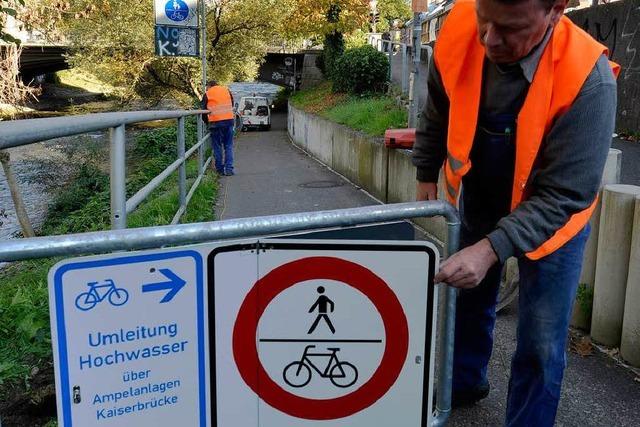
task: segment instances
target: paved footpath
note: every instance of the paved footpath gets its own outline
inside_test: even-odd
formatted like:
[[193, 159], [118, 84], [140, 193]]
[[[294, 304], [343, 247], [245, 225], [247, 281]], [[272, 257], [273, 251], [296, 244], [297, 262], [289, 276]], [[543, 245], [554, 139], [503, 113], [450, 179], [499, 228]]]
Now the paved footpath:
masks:
[[[236, 176], [222, 178], [220, 196], [216, 211], [219, 218], [224, 219], [372, 205], [378, 202], [290, 144], [286, 131], [286, 116], [276, 114], [272, 132], [247, 132], [236, 141]], [[557, 426], [640, 426], [640, 377], [619, 366], [609, 358], [595, 351], [591, 356], [582, 357], [570, 351], [557, 422]], [[501, 426], [504, 418], [510, 359], [515, 347], [517, 301], [498, 315], [494, 352], [489, 370], [492, 389], [489, 397], [474, 407], [454, 410], [449, 426]]]

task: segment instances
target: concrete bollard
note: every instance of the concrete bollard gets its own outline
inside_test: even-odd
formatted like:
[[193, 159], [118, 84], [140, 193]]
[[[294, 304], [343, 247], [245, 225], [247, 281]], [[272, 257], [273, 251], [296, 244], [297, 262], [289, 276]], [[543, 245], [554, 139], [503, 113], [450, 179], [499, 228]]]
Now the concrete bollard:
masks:
[[[591, 323], [592, 299], [595, 280], [596, 261], [598, 244], [598, 239], [602, 200], [602, 193], [599, 202], [594, 212], [590, 221], [591, 227], [591, 232], [585, 247], [581, 277], [579, 283], [580, 285], [571, 320], [571, 325], [584, 330], [589, 331]], [[605, 166], [602, 179], [602, 186], [613, 184], [617, 184], [620, 182], [622, 151], [620, 150], [611, 148]]]
[[629, 185], [616, 184], [605, 186], [602, 199], [602, 208], [598, 244], [591, 330], [591, 335], [594, 340], [608, 346], [619, 346], [621, 338], [626, 289], [629, 267], [629, 258], [635, 206], [635, 199], [640, 193], [640, 187]]
[[629, 261], [629, 265], [622, 332], [621, 345], [620, 350], [622, 358], [629, 362], [633, 366], [640, 367], [640, 196], [635, 201], [635, 209], [632, 240]]

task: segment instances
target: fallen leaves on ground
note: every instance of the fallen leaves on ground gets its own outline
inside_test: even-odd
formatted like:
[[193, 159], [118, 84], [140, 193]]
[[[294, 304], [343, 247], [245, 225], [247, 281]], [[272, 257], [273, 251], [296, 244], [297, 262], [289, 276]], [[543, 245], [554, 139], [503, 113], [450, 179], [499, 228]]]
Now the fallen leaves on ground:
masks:
[[571, 337], [570, 349], [577, 354], [583, 357], [589, 356], [593, 354], [593, 346], [590, 338], [586, 336], [582, 337]]

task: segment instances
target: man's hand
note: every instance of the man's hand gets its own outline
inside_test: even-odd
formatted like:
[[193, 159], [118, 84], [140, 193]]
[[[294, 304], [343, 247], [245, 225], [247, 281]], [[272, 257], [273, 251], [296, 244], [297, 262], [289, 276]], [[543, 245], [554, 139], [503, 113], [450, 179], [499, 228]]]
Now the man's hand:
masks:
[[479, 242], [456, 253], [442, 263], [440, 270], [433, 280], [437, 283], [443, 282], [457, 288], [468, 289], [476, 287], [485, 277], [489, 268], [498, 261], [498, 259], [488, 239], [484, 238]]
[[424, 201], [437, 200], [437, 183], [429, 182], [425, 182], [417, 181], [416, 186], [416, 201]]

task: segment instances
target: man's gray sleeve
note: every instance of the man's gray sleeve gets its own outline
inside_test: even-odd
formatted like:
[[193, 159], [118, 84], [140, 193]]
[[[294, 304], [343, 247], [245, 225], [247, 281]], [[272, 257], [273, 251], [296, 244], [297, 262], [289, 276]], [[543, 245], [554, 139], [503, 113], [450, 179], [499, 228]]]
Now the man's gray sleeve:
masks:
[[569, 221], [570, 216], [587, 208], [597, 195], [615, 124], [616, 102], [616, 83], [606, 57], [603, 55], [597, 62], [570, 109], [556, 121], [542, 146], [527, 185], [528, 197], [510, 214], [499, 221], [496, 230], [487, 235], [501, 263], [511, 256], [518, 256], [536, 249]]
[[412, 161], [417, 170], [417, 180], [423, 182], [437, 182], [440, 169], [446, 156], [446, 148], [449, 114], [449, 100], [445, 92], [441, 77], [434, 60], [430, 61], [427, 83], [428, 91], [427, 100], [419, 118], [416, 130], [416, 140], [413, 148]]

